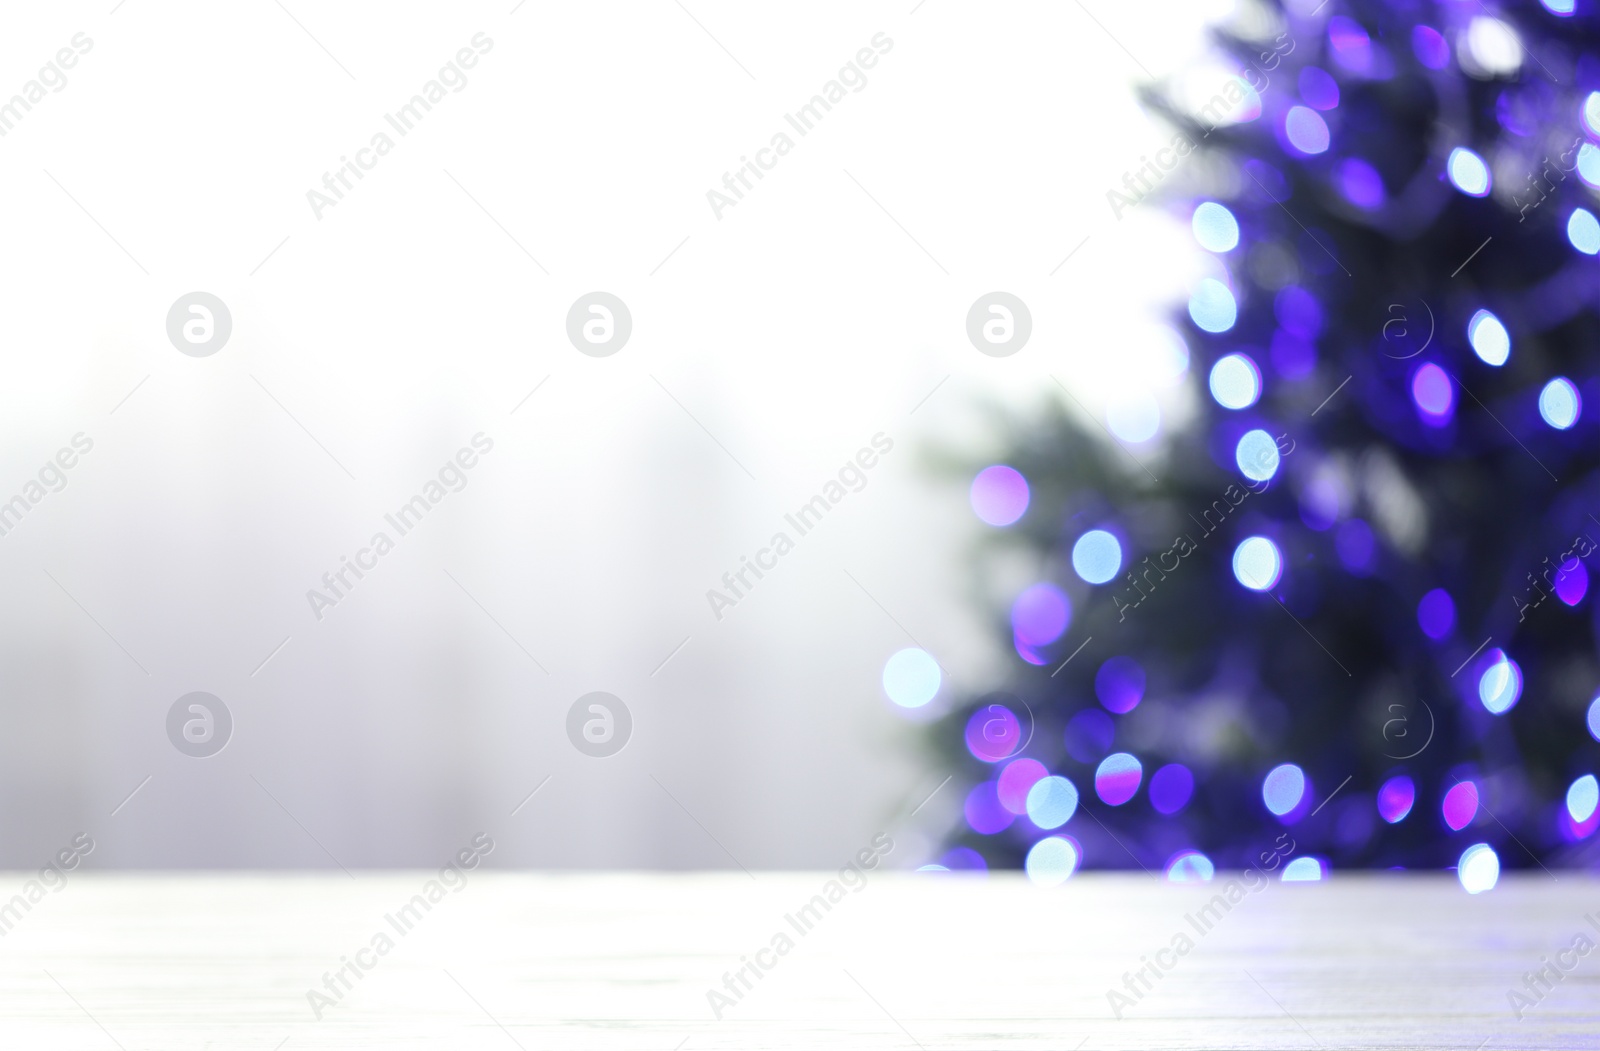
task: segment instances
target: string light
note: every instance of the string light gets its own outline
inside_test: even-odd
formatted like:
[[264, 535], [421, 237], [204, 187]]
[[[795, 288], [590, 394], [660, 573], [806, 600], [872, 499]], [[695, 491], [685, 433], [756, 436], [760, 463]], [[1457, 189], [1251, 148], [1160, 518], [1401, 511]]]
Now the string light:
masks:
[[[1064, 773], [1014, 753], [1024, 749], [1019, 706], [967, 749], [995, 775], [976, 789], [968, 826], [1006, 826], [992, 848], [1043, 886], [1065, 881], [1085, 863], [1075, 840], [1047, 833], [1073, 819], [1082, 783], [1098, 797], [1106, 826], [1170, 882], [1207, 882], [1264, 823], [1304, 824], [1305, 852], [1284, 859], [1283, 881], [1326, 881], [1334, 863], [1443, 865], [1447, 839], [1462, 888], [1477, 895], [1497, 886], [1501, 861], [1490, 843], [1466, 844], [1475, 828], [1493, 832], [1483, 805], [1491, 785], [1524, 783], [1531, 802], [1496, 811], [1539, 854], [1600, 830], [1600, 780], [1554, 754], [1566, 718], [1541, 695], [1560, 680], [1555, 631], [1582, 632], [1590, 575], [1584, 557], [1537, 558], [1557, 538], [1529, 529], [1488, 571], [1515, 589], [1520, 617], [1508, 622], [1505, 594], [1471, 578], [1471, 561], [1491, 558], [1438, 488], [1498, 479], [1501, 461], [1529, 452], [1564, 489], [1593, 471], [1594, 454], [1581, 392], [1596, 381], [1573, 350], [1574, 291], [1590, 288], [1600, 247], [1600, 212], [1585, 189], [1600, 191], [1600, 90], [1547, 80], [1525, 64], [1551, 34], [1538, 18], [1459, 11], [1437, 28], [1391, 6], [1328, 16], [1318, 40], [1310, 0], [1291, 0], [1300, 50], [1254, 92], [1241, 85], [1203, 150], [1218, 159], [1217, 199], [1194, 199], [1186, 216], [1203, 269], [1189, 292], [1183, 336], [1132, 341], [1133, 382], [1102, 402], [1104, 427], [1122, 444], [1166, 438], [1160, 448], [1051, 486], [1028, 521], [1027, 539], [1058, 560], [1067, 548], [1074, 576], [1018, 592], [1010, 612], [1016, 653], [1054, 707], [1039, 744]], [[1285, 731], [1326, 700], [1272, 695], [1258, 670], [1302, 659], [1301, 647], [1334, 677], [1328, 656], [1370, 692], [1374, 670], [1340, 624], [1368, 613], [1361, 629], [1392, 657], [1440, 669], [1390, 695], [1382, 741], [1395, 763], [1421, 748], [1461, 749], [1506, 732], [1571, 781], [1561, 801], [1547, 765], [1539, 778], [1511, 782], [1503, 752], [1420, 792], [1418, 770], [1395, 767], [1309, 818], [1316, 798], [1304, 767], [1284, 761], [1265, 774], [1196, 748], [1175, 762], [1173, 741], [1149, 730], [1187, 718], [1259, 722], [1262, 740], [1297, 740]], [[1249, 627], [1231, 680], [1200, 695], [1184, 629], [1161, 633], [1199, 594]], [[1373, 84], [1468, 101], [1472, 112], [1433, 133], [1462, 136], [1439, 155], [1394, 148], [1402, 124], [1373, 109]], [[1031, 492], [1019, 472], [1000, 464], [971, 497], [980, 521], [1001, 529], [1025, 519]], [[1379, 291], [1358, 266], [1383, 244], [1427, 264]], [[1579, 177], [1547, 195], [1513, 182], [1544, 153]], [[1226, 468], [1228, 495], [1209, 503], [1189, 490], [1214, 463]], [[1208, 363], [1196, 427], [1187, 376], [1191, 351]], [[1257, 778], [1265, 812], [1235, 816], [1226, 807]], [[1243, 592], [1207, 592], [1225, 559]], [[1587, 731], [1600, 742], [1600, 695], [1585, 710]], [[1540, 0], [1549, 16], [1572, 16], [1575, 0]], [[1527, 527], [1508, 499], [1501, 531]], [[1280, 611], [1262, 612], [1252, 593], [1270, 592]], [[1216, 625], [1194, 624], [1193, 637], [1214, 640]], [[1260, 115], [1270, 127], [1250, 132], [1236, 125]], [[1188, 544], [1167, 545], [1162, 534], [1176, 526]], [[1110, 648], [1077, 656], [1079, 642]]]

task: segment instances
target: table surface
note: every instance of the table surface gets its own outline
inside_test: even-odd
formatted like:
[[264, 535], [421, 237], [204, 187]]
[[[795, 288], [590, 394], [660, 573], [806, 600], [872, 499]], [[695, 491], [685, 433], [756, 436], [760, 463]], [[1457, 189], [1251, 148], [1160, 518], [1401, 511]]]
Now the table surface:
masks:
[[[875, 872], [853, 889], [824, 873], [582, 874], [474, 872], [452, 889], [424, 871], [340, 874], [73, 874], [66, 885], [0, 916], [0, 1047], [25, 1049], [260, 1048], [638, 1049], [761, 1048], [1414, 1048], [1600, 1048], [1600, 952], [1568, 952], [1582, 933], [1600, 942], [1600, 881], [1578, 873], [1506, 875], [1492, 892], [1469, 897], [1449, 875], [1341, 875], [1323, 884], [1239, 883], [1230, 890], [1225, 873], [1207, 885], [1172, 885], [1142, 876], [1083, 874], [1057, 888], [1037, 888], [1015, 874], [963, 877]], [[1527, 993], [1525, 974], [1560, 960], [1548, 992]], [[0, 873], [0, 891], [27, 895], [29, 873]]]

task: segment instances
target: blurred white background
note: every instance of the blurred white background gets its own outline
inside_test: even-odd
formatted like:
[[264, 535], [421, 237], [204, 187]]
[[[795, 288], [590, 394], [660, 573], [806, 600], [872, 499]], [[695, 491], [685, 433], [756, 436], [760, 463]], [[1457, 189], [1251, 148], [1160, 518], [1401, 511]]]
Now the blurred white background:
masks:
[[[0, 666], [0, 866], [36, 869], [80, 831], [94, 837], [93, 867], [434, 866], [481, 830], [496, 837], [495, 863], [555, 867], [834, 867], [886, 827], [900, 836], [896, 864], [921, 863], [961, 801], [949, 786], [911, 821], [907, 815], [944, 777], [879, 684], [884, 660], [916, 638], [952, 673], [934, 709], [993, 682], [1006, 660], [962, 566], [976, 529], [962, 481], [929, 470], [932, 445], [985, 456], [984, 403], [1025, 415], [1062, 396], [1058, 376], [1096, 413], [1139, 368], [1161, 315], [1195, 273], [1182, 217], [1151, 201], [1118, 221], [1105, 195], [1172, 135], [1137, 106], [1133, 86], [1192, 66], [1203, 53], [1202, 22], [1231, 8], [1190, 2], [737, 4], [729, 2], [346, 4], [108, 0], [17, 8], [0, 37], [0, 97], [18, 91], [80, 31], [93, 46], [0, 140], [7, 251], [0, 255], [0, 500], [10, 499], [79, 431], [94, 447], [0, 542], [4, 629]], [[880, 430], [895, 446], [855, 492], [719, 622], [705, 596]], [[305, 597], [479, 431], [494, 450], [320, 622]], [[976, 296], [998, 288], [1030, 304], [1034, 333], [1021, 354], [992, 359], [967, 342], [964, 317]], [[598, 689], [624, 699], [635, 725], [622, 753], [593, 760], [568, 743], [565, 715], [577, 696]], [[235, 725], [223, 752], [192, 760], [169, 744], [164, 721], [176, 697], [199, 689], [224, 699]], [[193, 289], [216, 294], [230, 307], [233, 335], [214, 357], [180, 355], [165, 335], [168, 307]], [[634, 332], [614, 357], [580, 355], [564, 332], [573, 300], [601, 288], [627, 302]], [[784, 122], [880, 32], [893, 47], [804, 139]], [[405, 138], [384, 122], [479, 32], [493, 45]], [[306, 193], [381, 130], [396, 144], [337, 205], [315, 216]], [[785, 129], [795, 148], [718, 219], [706, 191]]]

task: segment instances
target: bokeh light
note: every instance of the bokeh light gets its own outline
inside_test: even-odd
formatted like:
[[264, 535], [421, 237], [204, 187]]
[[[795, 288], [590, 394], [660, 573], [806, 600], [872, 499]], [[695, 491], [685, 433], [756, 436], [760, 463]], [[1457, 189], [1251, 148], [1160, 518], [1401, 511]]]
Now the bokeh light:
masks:
[[1566, 794], [1567, 811], [1574, 822], [1582, 823], [1588, 821], [1595, 813], [1600, 800], [1600, 783], [1593, 774], [1586, 774], [1573, 781]]
[[1574, 607], [1585, 597], [1589, 584], [1588, 571], [1579, 559], [1575, 557], [1560, 565], [1554, 577], [1554, 590], [1559, 600], [1569, 607]]
[[892, 702], [903, 708], [919, 708], [932, 700], [939, 690], [942, 680], [942, 674], [938, 664], [931, 655], [918, 648], [907, 648], [894, 653], [886, 662], [882, 675], [883, 690]]
[[1417, 613], [1418, 622], [1421, 629], [1430, 639], [1439, 640], [1446, 638], [1452, 632], [1455, 621], [1455, 608], [1453, 600], [1447, 591], [1441, 588], [1436, 588], [1424, 595], [1418, 606]]
[[1146, 684], [1146, 674], [1142, 666], [1132, 658], [1124, 656], [1114, 656], [1102, 664], [1095, 677], [1095, 693], [1100, 702], [1107, 710], [1119, 714], [1125, 714], [1137, 706], [1143, 698]]
[[1069, 598], [1059, 587], [1050, 583], [1039, 583], [1026, 588], [1013, 602], [1011, 610], [1011, 622], [1014, 633], [1019, 642], [1034, 647], [1047, 645], [1059, 639], [1070, 623], [1072, 610]]
[[1497, 884], [1500, 870], [1499, 857], [1487, 843], [1478, 843], [1467, 848], [1459, 858], [1457, 866], [1458, 877], [1465, 890], [1470, 894], [1477, 894], [1490, 890]]
[[1302, 68], [1298, 77], [1298, 87], [1301, 98], [1310, 106], [1318, 110], [1330, 110], [1338, 106], [1340, 99], [1340, 92], [1337, 81], [1326, 71], [1318, 67], [1309, 65]]
[[1034, 884], [1041, 886], [1055, 886], [1063, 883], [1075, 873], [1081, 861], [1081, 848], [1072, 837], [1050, 836], [1036, 842], [1026, 856], [1024, 867], [1028, 877]]
[[969, 752], [976, 758], [985, 762], [1000, 762], [1014, 755], [1022, 746], [1023, 728], [1018, 716], [1006, 705], [991, 703], [977, 708], [969, 718], [965, 730], [965, 739]]
[[1273, 334], [1270, 346], [1270, 352], [1273, 365], [1279, 375], [1286, 379], [1295, 380], [1304, 379], [1313, 374], [1317, 360], [1317, 350], [1311, 342], [1290, 332], [1280, 329]]
[[941, 855], [935, 863], [935, 869], [949, 872], [982, 874], [987, 872], [988, 866], [982, 855], [968, 847], [955, 847]]
[[1366, 575], [1372, 570], [1376, 553], [1376, 537], [1370, 526], [1361, 518], [1352, 518], [1340, 523], [1335, 532], [1335, 549], [1341, 564], [1353, 574]]
[[1573, 383], [1564, 377], [1557, 377], [1548, 382], [1540, 394], [1538, 404], [1540, 414], [1545, 423], [1558, 430], [1570, 429], [1576, 422], [1581, 414], [1581, 396]]
[[1107, 405], [1106, 413], [1108, 429], [1119, 439], [1136, 444], [1150, 440], [1160, 432], [1161, 412], [1159, 402], [1149, 390], [1135, 389], [1125, 391]]
[[1409, 776], [1401, 774], [1389, 778], [1380, 788], [1377, 795], [1377, 809], [1384, 821], [1390, 824], [1397, 824], [1408, 816], [1415, 804], [1415, 783]]
[[1234, 326], [1238, 312], [1237, 303], [1231, 290], [1224, 284], [1214, 278], [1204, 278], [1198, 283], [1189, 301], [1189, 313], [1195, 324], [1204, 331], [1215, 333], [1226, 332]]
[[1208, 201], [1197, 206], [1192, 216], [1191, 225], [1196, 240], [1206, 250], [1216, 253], [1226, 253], [1238, 245], [1240, 233], [1238, 223], [1231, 211], [1219, 203]]
[[1586, 96], [1581, 109], [1581, 118], [1588, 132], [1595, 137], [1600, 137], [1600, 91], [1592, 91]]
[[1448, 65], [1450, 58], [1450, 51], [1448, 43], [1438, 31], [1427, 25], [1418, 25], [1412, 29], [1412, 45], [1414, 54], [1422, 65], [1435, 71], [1444, 69]]
[[1304, 481], [1300, 494], [1300, 514], [1303, 522], [1310, 528], [1320, 532], [1328, 529], [1348, 512], [1354, 499], [1349, 480], [1341, 471], [1325, 462], [1313, 470], [1310, 477]]
[[1272, 769], [1263, 780], [1262, 797], [1268, 811], [1281, 818], [1291, 813], [1301, 804], [1307, 790], [1307, 780], [1303, 771], [1299, 766], [1291, 763], [1284, 763]]
[[1277, 444], [1270, 433], [1261, 429], [1252, 429], [1242, 436], [1237, 445], [1235, 458], [1238, 467], [1245, 477], [1258, 482], [1270, 480], [1276, 473], [1280, 464], [1280, 456]]
[[1193, 794], [1195, 783], [1193, 775], [1189, 769], [1181, 764], [1173, 763], [1161, 767], [1150, 777], [1148, 793], [1152, 807], [1160, 814], [1169, 815], [1179, 812], [1187, 805]]
[[1171, 882], [1210, 882], [1215, 874], [1215, 867], [1211, 860], [1204, 854], [1194, 850], [1184, 850], [1173, 856], [1168, 862], [1165, 869], [1166, 879]]
[[1582, 208], [1576, 208], [1570, 216], [1567, 225], [1567, 237], [1574, 248], [1587, 255], [1600, 254], [1600, 220], [1592, 213]]
[[1508, 360], [1511, 348], [1510, 335], [1501, 321], [1489, 311], [1480, 309], [1470, 319], [1467, 329], [1468, 338], [1477, 356], [1487, 364], [1498, 367], [1503, 365]]
[[1339, 163], [1335, 170], [1335, 177], [1344, 196], [1353, 204], [1363, 209], [1374, 210], [1381, 207], [1387, 198], [1387, 193], [1380, 173], [1370, 164], [1359, 158], [1347, 158]]
[[1313, 882], [1325, 880], [1327, 873], [1326, 862], [1321, 858], [1306, 856], [1292, 859], [1284, 867], [1280, 877], [1281, 882]]
[[1098, 709], [1087, 709], [1076, 714], [1069, 720], [1064, 733], [1064, 743], [1068, 754], [1078, 761], [1084, 763], [1096, 763], [1110, 750], [1116, 728], [1109, 715]]
[[1600, 741], [1600, 695], [1592, 700], [1587, 713], [1587, 726], [1591, 735], [1596, 741]]
[[1477, 71], [1487, 76], [1508, 76], [1517, 72], [1521, 65], [1523, 53], [1520, 37], [1507, 22], [1485, 15], [1473, 17], [1469, 23], [1466, 38], [1466, 51]]
[[1282, 570], [1282, 559], [1276, 544], [1266, 537], [1252, 536], [1243, 541], [1236, 547], [1232, 561], [1233, 572], [1239, 583], [1254, 591], [1268, 591], [1278, 583]]
[[1149, 341], [1135, 344], [1134, 351], [1139, 357], [1139, 368], [1150, 377], [1150, 382], [1158, 386], [1169, 387], [1176, 385], [1190, 366], [1190, 352], [1182, 335], [1171, 327], [1160, 325], [1151, 330]]
[[1449, 375], [1437, 364], [1429, 362], [1421, 365], [1413, 375], [1411, 385], [1412, 398], [1424, 422], [1434, 426], [1441, 426], [1448, 423], [1453, 414], [1454, 404], [1454, 385]]
[[1037, 781], [1028, 792], [1026, 799], [1026, 810], [1029, 818], [1038, 828], [1051, 829], [1059, 827], [1071, 819], [1078, 807], [1079, 793], [1075, 785], [1067, 778], [1052, 774]]
[[1600, 149], [1592, 143], [1584, 142], [1579, 149], [1577, 159], [1577, 170], [1580, 177], [1590, 188], [1600, 188]]
[[1559, 17], [1570, 17], [1575, 11], [1576, 0], [1540, 0], [1541, 4], [1549, 11]]
[[1307, 339], [1312, 339], [1319, 335], [1324, 323], [1323, 311], [1316, 297], [1308, 290], [1297, 285], [1288, 285], [1278, 292], [1274, 301], [1274, 316], [1284, 329], [1297, 336]]
[[1330, 138], [1328, 126], [1322, 116], [1314, 110], [1304, 106], [1293, 106], [1285, 116], [1284, 130], [1290, 144], [1302, 154], [1311, 155], [1321, 154], [1328, 149]]
[[[1224, 116], [1223, 123], [1239, 124], [1251, 122], [1259, 118], [1263, 110], [1263, 100], [1258, 91], [1243, 77], [1233, 77], [1233, 81], [1243, 92], [1244, 96], [1233, 111]], [[1227, 90], [1226, 84], [1223, 91]]]
[[994, 465], [980, 471], [972, 483], [969, 494], [970, 503], [977, 516], [988, 525], [1000, 527], [1009, 526], [1018, 520], [1027, 509], [1030, 499], [1030, 491], [1026, 479], [1014, 469], [1005, 465]]
[[1247, 408], [1255, 404], [1260, 395], [1262, 387], [1261, 375], [1257, 365], [1249, 356], [1241, 353], [1233, 353], [1220, 358], [1213, 366], [1209, 376], [1209, 389], [1216, 402], [1224, 408], [1235, 410]]
[[997, 779], [997, 796], [1001, 805], [1014, 814], [1026, 815], [1026, 799], [1029, 791], [1039, 780], [1048, 775], [1048, 771], [1042, 763], [1030, 758], [1020, 758], [1007, 763]]
[[1119, 806], [1133, 798], [1142, 783], [1142, 766], [1137, 758], [1130, 753], [1118, 752], [1109, 756], [1100, 763], [1095, 774], [1095, 791], [1100, 800], [1111, 806]]
[[974, 787], [968, 794], [964, 807], [966, 821], [973, 831], [983, 835], [997, 834], [1011, 825], [1016, 816], [1004, 808], [997, 797], [996, 786], [993, 781], [985, 781]]
[[1566, 807], [1562, 806], [1559, 810], [1558, 821], [1558, 826], [1563, 839], [1569, 843], [1574, 843], [1587, 838], [1595, 833], [1600, 827], [1600, 812], [1593, 813], [1587, 820], [1580, 822], [1575, 822]]
[[1041, 666], [1048, 663], [1049, 658], [1045, 652], [1028, 644], [1022, 638], [1013, 635], [1013, 646], [1016, 653], [1021, 659], [1035, 666]]
[[1350, 18], [1336, 15], [1328, 19], [1328, 35], [1330, 52], [1335, 61], [1344, 69], [1360, 74], [1368, 73], [1372, 64], [1372, 49], [1369, 35], [1361, 24]]
[[1462, 781], [1452, 786], [1446, 793], [1441, 805], [1441, 814], [1446, 825], [1453, 831], [1458, 831], [1471, 823], [1476, 816], [1479, 804], [1479, 793], [1476, 784], [1471, 781]]
[[1475, 152], [1464, 147], [1457, 147], [1451, 151], [1446, 164], [1447, 173], [1450, 181], [1461, 192], [1474, 197], [1484, 197], [1489, 193], [1491, 186], [1491, 178], [1489, 170], [1483, 159]]
[[1114, 535], [1106, 530], [1088, 530], [1074, 545], [1071, 558], [1074, 570], [1081, 579], [1090, 584], [1102, 584], [1114, 578], [1120, 570], [1122, 562], [1121, 544]]
[[1523, 680], [1519, 665], [1501, 650], [1493, 649], [1488, 652], [1488, 663], [1481, 674], [1478, 685], [1478, 696], [1486, 710], [1495, 715], [1504, 714], [1516, 705], [1521, 695]]

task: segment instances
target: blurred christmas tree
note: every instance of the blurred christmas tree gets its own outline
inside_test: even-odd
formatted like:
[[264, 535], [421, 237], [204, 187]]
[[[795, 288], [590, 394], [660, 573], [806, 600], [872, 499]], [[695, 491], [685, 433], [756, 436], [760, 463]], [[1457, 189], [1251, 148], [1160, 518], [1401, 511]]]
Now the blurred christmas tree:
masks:
[[1114, 209], [1135, 205], [1175, 166], [1206, 189], [1201, 199], [1149, 198], [1188, 219], [1211, 268], [1176, 319], [1200, 413], [1183, 432], [1153, 437], [1155, 419], [1107, 419], [1120, 449], [1076, 405], [1016, 433], [1006, 461], [977, 473], [970, 495], [995, 544], [1031, 553], [1042, 579], [1016, 596], [1005, 627], [1018, 659], [1007, 691], [975, 699], [940, 725], [940, 735], [972, 783], [960, 842], [940, 860], [946, 867], [1025, 867], [1049, 883], [1079, 866], [1143, 869], [1181, 879], [1251, 863], [1307, 879], [1338, 867], [1456, 868], [1471, 891], [1492, 886], [1499, 868], [1583, 863], [1596, 826], [1600, 674], [1589, 556], [1600, 539], [1600, 262], [1600, 13], [1594, 0], [1547, 0], [1510, 7], [1467, 2], [1305, 0], [1258, 11], [1251, 27], [1218, 37], [1238, 76], [1192, 112], [1153, 89], [1148, 100], [1180, 134], [1109, 199]]

